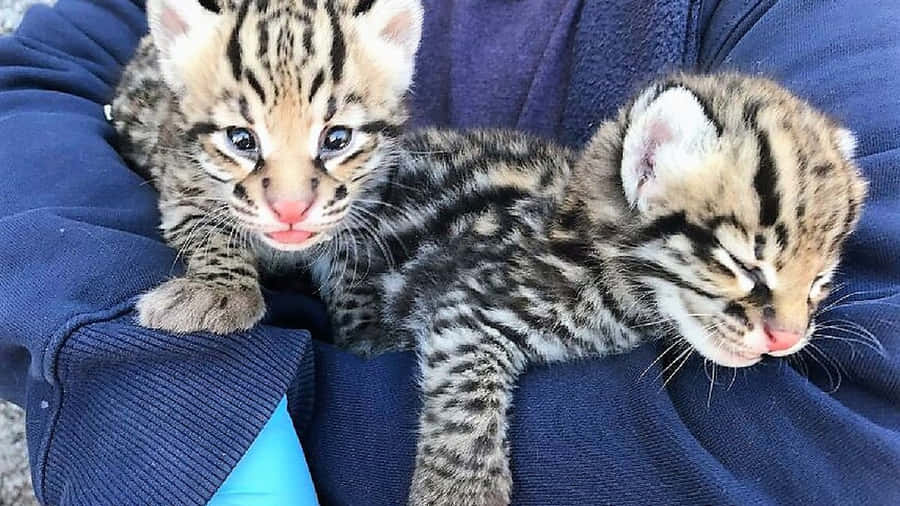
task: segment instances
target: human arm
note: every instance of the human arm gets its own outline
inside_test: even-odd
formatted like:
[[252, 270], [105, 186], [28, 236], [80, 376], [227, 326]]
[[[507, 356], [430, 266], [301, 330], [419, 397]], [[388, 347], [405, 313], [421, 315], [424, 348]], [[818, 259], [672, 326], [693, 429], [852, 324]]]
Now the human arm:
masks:
[[[195, 504], [207, 501], [233, 469], [272, 414], [296, 373], [305, 378], [312, 367], [307, 333], [264, 327], [225, 337], [202, 335], [177, 336], [137, 327], [131, 313], [135, 296], [178, 272], [173, 253], [158, 237], [154, 194], [150, 186], [125, 167], [113, 148], [113, 134], [102, 114], [120, 70], [145, 29], [141, 3], [124, 0], [61, 0], [55, 8], [39, 7], [29, 12], [15, 36], [0, 39], [0, 154], [4, 182], [0, 189], [0, 349], [3, 360], [0, 394], [27, 408], [29, 448], [35, 487], [41, 501], [48, 504]], [[311, 383], [301, 383], [294, 390], [311, 392]]]

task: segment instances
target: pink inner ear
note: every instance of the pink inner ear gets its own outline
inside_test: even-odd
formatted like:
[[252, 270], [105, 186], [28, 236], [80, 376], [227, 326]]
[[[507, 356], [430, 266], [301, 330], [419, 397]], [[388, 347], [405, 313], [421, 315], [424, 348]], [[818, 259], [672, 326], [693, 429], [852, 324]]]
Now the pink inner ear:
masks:
[[169, 39], [185, 34], [189, 28], [187, 24], [178, 14], [174, 9], [166, 7], [165, 6], [160, 14], [160, 24], [163, 29], [165, 34], [167, 34]]
[[654, 119], [649, 123], [648, 128], [647, 136], [649, 143], [655, 147], [671, 141], [674, 136], [670, 127], [662, 119]]
[[652, 120], [647, 127], [647, 133], [642, 147], [643, 155], [638, 170], [638, 190], [654, 176], [656, 161], [656, 156], [659, 146], [672, 140], [673, 134], [669, 126], [660, 120]]
[[385, 38], [392, 41], [406, 45], [410, 36], [410, 32], [413, 22], [411, 12], [405, 11], [393, 16], [382, 30], [380, 35]]

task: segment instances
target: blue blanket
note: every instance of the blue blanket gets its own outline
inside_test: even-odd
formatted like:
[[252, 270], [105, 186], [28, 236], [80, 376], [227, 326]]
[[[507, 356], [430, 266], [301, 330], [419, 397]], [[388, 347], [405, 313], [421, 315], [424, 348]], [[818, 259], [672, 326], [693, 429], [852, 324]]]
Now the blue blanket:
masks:
[[[900, 162], [900, 3], [895, 0], [534, 0], [430, 1], [413, 102], [414, 125], [518, 127], [577, 146], [646, 79], [670, 68], [738, 69], [774, 77], [854, 129], [861, 139], [860, 162], [872, 187], [862, 226], [851, 240], [834, 308], [826, 317], [858, 323], [884, 343], [883, 354], [865, 345], [863, 330], [840, 341], [822, 339], [801, 365], [777, 361], [719, 376], [712, 388], [700, 361], [690, 362], [664, 389], [654, 359], [662, 348], [649, 344], [626, 356], [534, 369], [525, 374], [515, 398], [511, 436], [516, 504], [900, 504]], [[17, 33], [0, 41], [0, 395], [27, 407], [30, 457], [38, 495], [46, 504], [201, 504], [209, 499], [253, 440], [285, 391], [323, 504], [402, 505], [412, 470], [418, 402], [413, 355], [397, 352], [365, 362], [310, 337], [325, 336], [322, 304], [300, 293], [267, 293], [272, 309], [265, 325], [246, 333], [222, 338], [199, 334], [181, 338], [136, 327], [131, 312], [135, 295], [179, 271], [173, 255], [154, 231], [158, 219], [152, 188], [126, 168], [112, 147], [113, 135], [101, 109], [146, 24], [140, 2], [127, 0], [61, 0], [55, 8], [32, 9]]]

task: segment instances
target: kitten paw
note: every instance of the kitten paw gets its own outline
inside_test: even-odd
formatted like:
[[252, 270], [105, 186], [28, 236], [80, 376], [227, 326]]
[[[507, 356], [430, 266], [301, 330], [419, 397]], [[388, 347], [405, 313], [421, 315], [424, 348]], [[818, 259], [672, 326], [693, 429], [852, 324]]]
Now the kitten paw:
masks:
[[265, 303], [259, 288], [247, 289], [235, 288], [189, 278], [177, 278], [166, 282], [141, 296], [136, 306], [139, 324], [146, 327], [180, 333], [188, 333], [205, 331], [220, 334], [226, 334], [249, 329], [259, 322], [265, 312]]

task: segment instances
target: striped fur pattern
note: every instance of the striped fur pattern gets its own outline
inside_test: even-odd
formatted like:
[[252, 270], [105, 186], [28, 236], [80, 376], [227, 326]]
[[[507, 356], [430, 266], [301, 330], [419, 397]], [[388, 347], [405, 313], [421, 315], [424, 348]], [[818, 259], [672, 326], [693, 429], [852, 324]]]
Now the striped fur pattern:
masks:
[[[150, 0], [147, 5], [151, 31], [125, 72], [111, 108], [124, 156], [153, 180], [159, 192], [163, 236], [187, 262], [187, 273], [142, 296], [137, 307], [142, 325], [182, 332], [205, 330], [223, 333], [249, 328], [261, 318], [265, 310], [258, 284], [260, 252], [309, 250], [329, 241], [338, 229], [348, 225], [352, 200], [362, 198], [390, 154], [405, 114], [403, 100], [413, 73], [413, 59], [421, 28], [421, 7], [416, 0], [278, 0], [214, 1]], [[279, 219], [278, 202], [305, 203], [303, 231]]]
[[[843, 243], [858, 219], [866, 188], [852, 160], [853, 137], [816, 110], [770, 81], [736, 75], [677, 75], [649, 86], [614, 118], [602, 124], [582, 154], [519, 133], [498, 131], [394, 133], [404, 114], [398, 98], [411, 76], [411, 56], [418, 38], [418, 10], [401, 0], [282, 2], [273, 1], [215, 5], [217, 12], [192, 12], [202, 20], [220, 20], [201, 34], [215, 34], [189, 62], [225, 62], [201, 71], [178, 65], [182, 36], [145, 43], [125, 77], [112, 111], [126, 157], [149, 173], [160, 192], [164, 234], [188, 259], [188, 273], [145, 295], [138, 308], [143, 324], [170, 329], [228, 331], [253, 325], [262, 310], [257, 274], [290, 263], [306, 264], [329, 305], [338, 343], [365, 356], [396, 348], [415, 349], [419, 356], [423, 405], [410, 505], [508, 505], [512, 489], [506, 432], [516, 378], [528, 366], [626, 352], [650, 335], [668, 337], [684, 357], [694, 351], [720, 365], [749, 366], [766, 354], [790, 354], [801, 348], [816, 330], [810, 316], [824, 298]], [[317, 177], [324, 212], [309, 216], [308, 227], [335, 208], [341, 218], [295, 248], [265, 238], [265, 177], [273, 185], [307, 185]], [[410, 58], [390, 97], [381, 86], [350, 90], [351, 60], [350, 24], [369, 14], [395, 51]], [[334, 110], [334, 117], [356, 109], [345, 121], [365, 133], [362, 154], [328, 161], [324, 172], [310, 153], [297, 152]], [[217, 134], [228, 124], [251, 125], [263, 141], [262, 167], [250, 167], [217, 144]], [[302, 41], [311, 30], [316, 52], [264, 66], [258, 40], [270, 41], [268, 55], [289, 53], [272, 40], [289, 40]], [[775, 324], [804, 334], [793, 348], [770, 353], [764, 327]], [[336, 79], [333, 61], [343, 53], [345, 69]], [[219, 239], [193, 242], [192, 228]], [[364, 82], [389, 79], [373, 70]], [[322, 99], [307, 99], [317, 81]], [[174, 10], [182, 22], [193, 14]], [[335, 26], [345, 33], [337, 43]], [[235, 65], [235, 39], [241, 57]]]
[[[418, 349], [423, 403], [411, 504], [485, 505], [508, 504], [512, 486], [508, 464], [507, 417], [517, 376], [529, 363], [548, 363], [624, 352], [649, 335], [668, 336], [682, 361], [694, 351], [716, 364], [734, 367], [751, 366], [765, 355], [784, 356], [800, 350], [816, 332], [811, 316], [827, 294], [843, 243], [858, 221], [866, 188], [852, 159], [853, 135], [771, 81], [730, 74], [709, 76], [677, 75], [649, 86], [613, 120], [602, 124], [583, 153], [576, 155], [543, 142], [509, 133], [455, 134], [432, 132], [406, 138], [409, 160], [396, 169], [395, 181], [423, 192], [391, 193], [382, 198], [391, 204], [380, 211], [379, 234], [393, 251], [403, 251], [406, 261], [378, 276], [369, 275], [373, 291], [387, 302], [381, 313], [387, 339]], [[765, 327], [794, 328], [803, 337], [788, 349], [770, 351]], [[374, 343], [375, 351], [390, 343]]]

